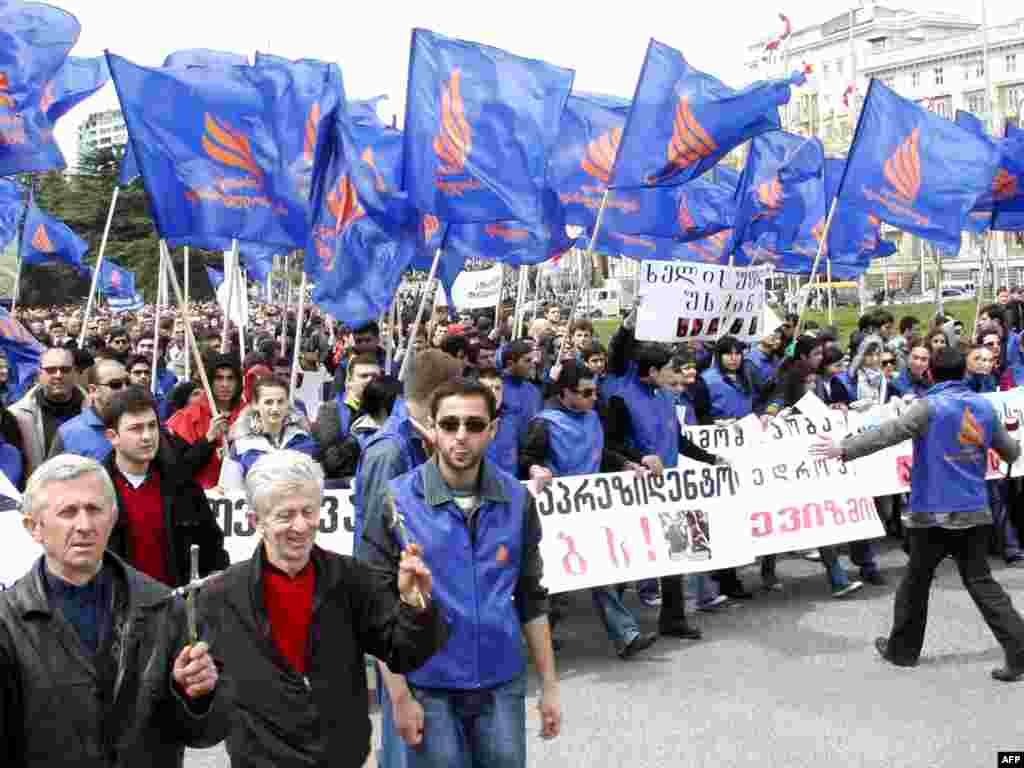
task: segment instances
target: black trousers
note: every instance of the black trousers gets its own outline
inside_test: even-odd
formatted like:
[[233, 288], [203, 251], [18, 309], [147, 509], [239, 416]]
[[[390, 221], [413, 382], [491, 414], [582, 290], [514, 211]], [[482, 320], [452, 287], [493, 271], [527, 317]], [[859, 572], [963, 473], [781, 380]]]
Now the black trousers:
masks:
[[683, 579], [684, 575], [673, 575], [660, 578], [660, 585], [662, 602], [659, 613], [659, 623], [665, 625], [685, 618], [685, 595]]
[[954, 558], [964, 585], [986, 622], [1005, 652], [1007, 663], [1014, 668], [1024, 667], [1024, 621], [1014, 608], [1008, 595], [992, 576], [987, 558], [988, 542], [991, 535], [991, 525], [956, 530], [950, 530], [937, 527], [923, 528], [906, 528], [910, 548], [908, 568], [895, 596], [894, 621], [888, 647], [892, 657], [903, 662], [915, 662], [920, 655], [925, 635], [930, 587], [936, 568], [948, 554]]

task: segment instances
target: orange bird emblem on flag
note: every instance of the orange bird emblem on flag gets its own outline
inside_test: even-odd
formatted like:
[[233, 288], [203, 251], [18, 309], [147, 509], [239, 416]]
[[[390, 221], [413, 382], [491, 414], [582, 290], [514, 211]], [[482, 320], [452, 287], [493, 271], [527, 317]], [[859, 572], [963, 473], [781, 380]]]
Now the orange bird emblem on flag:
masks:
[[922, 178], [920, 163], [920, 128], [915, 128], [907, 139], [900, 145], [892, 156], [885, 162], [884, 173], [885, 177], [894, 188], [897, 196], [905, 203], [909, 205], [915, 201], [920, 190]]
[[993, 198], [996, 200], [1007, 200], [1017, 196], [1019, 184], [1017, 176], [1011, 174], [1004, 168], [1000, 168], [993, 182]]
[[319, 102], [315, 102], [312, 106], [305, 124], [304, 141], [304, 158], [307, 163], [313, 164], [318, 135], [319, 125], [321, 118], [321, 110]]
[[468, 156], [472, 147], [472, 131], [465, 114], [465, 106], [461, 92], [461, 70], [454, 69], [448, 87], [443, 87], [441, 94], [441, 129], [439, 135], [435, 137], [433, 144], [434, 150], [441, 162], [439, 173], [443, 175], [453, 175], [462, 173]]
[[263, 174], [254, 157], [249, 139], [245, 135], [231, 127], [228, 123], [220, 121], [208, 113], [204, 115], [206, 133], [203, 137], [202, 142], [205, 151], [211, 158], [224, 165], [241, 170], [256, 177], [261, 178]]
[[607, 185], [610, 179], [611, 171], [615, 161], [623, 133], [622, 128], [614, 128], [591, 141], [587, 146], [585, 156], [581, 162], [581, 166], [585, 172], [597, 179], [603, 184]]
[[710, 156], [718, 150], [718, 146], [693, 115], [689, 102], [689, 97], [683, 96], [679, 100], [674, 121], [673, 132], [667, 150], [668, 165], [661, 173], [649, 178], [648, 183], [658, 183]]
[[357, 192], [349, 177], [345, 175], [328, 195], [327, 200], [328, 209], [335, 220], [334, 235], [341, 235], [356, 221], [365, 216], [365, 211], [358, 198]]
[[485, 227], [485, 232], [488, 236], [502, 239], [511, 242], [522, 241], [528, 239], [529, 233], [526, 229], [510, 227], [492, 222]]
[[422, 219], [422, 226], [424, 241], [425, 242], [429, 243], [439, 231], [440, 227], [440, 222], [438, 218], [431, 214], [425, 214]]
[[959, 442], [963, 445], [970, 445], [979, 448], [985, 448], [985, 434], [983, 429], [968, 406], [964, 412], [959, 434]]
[[40, 252], [49, 253], [54, 253], [56, 249], [51, 240], [43, 224], [40, 224], [34, 234], [31, 242], [33, 247]]
[[383, 193], [387, 191], [387, 184], [382, 173], [379, 170], [376, 164], [373, 149], [368, 146], [363, 152], [360, 159], [373, 171], [375, 182], [375, 187], [377, 191]]
[[0, 107], [14, 108], [15, 104], [13, 99], [9, 93], [10, 85], [8, 76], [4, 73], [0, 73]]
[[769, 210], [765, 215], [770, 215], [775, 213], [782, 207], [784, 196], [782, 187], [778, 177], [774, 177], [769, 181], [765, 181], [757, 187], [757, 197], [760, 203]]

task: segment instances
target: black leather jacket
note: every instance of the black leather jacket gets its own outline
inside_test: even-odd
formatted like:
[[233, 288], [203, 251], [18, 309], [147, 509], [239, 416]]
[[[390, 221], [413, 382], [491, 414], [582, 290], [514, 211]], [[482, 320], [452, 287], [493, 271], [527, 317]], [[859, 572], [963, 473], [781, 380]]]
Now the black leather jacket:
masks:
[[71, 624], [51, 606], [44, 582], [42, 559], [6, 592], [0, 592], [0, 766], [12, 768], [182, 768], [185, 747], [207, 748], [225, 739], [228, 729], [227, 699], [222, 685], [202, 700], [190, 703], [174, 688], [171, 673], [175, 659], [186, 643], [187, 626], [183, 601], [170, 597], [170, 590], [107, 553], [103, 565], [114, 572], [113, 624], [109, 654], [111, 674], [105, 675], [84, 648]]

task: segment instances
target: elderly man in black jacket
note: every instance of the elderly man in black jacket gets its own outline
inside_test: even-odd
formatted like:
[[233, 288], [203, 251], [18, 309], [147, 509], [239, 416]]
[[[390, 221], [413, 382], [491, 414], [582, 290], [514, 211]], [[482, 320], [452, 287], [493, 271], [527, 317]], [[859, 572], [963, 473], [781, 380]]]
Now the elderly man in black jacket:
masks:
[[43, 463], [28, 481], [23, 503], [25, 528], [44, 549], [43, 558], [10, 589], [0, 594], [0, 765], [21, 768], [182, 768], [185, 747], [212, 747], [226, 736], [228, 723], [218, 671], [204, 642], [189, 644], [183, 606], [168, 589], [105, 551], [117, 515], [114, 488], [104, 469], [91, 458], [62, 454]]
[[321, 506], [323, 471], [308, 455], [284, 449], [261, 457], [245, 476], [250, 519], [263, 540], [251, 559], [232, 566], [203, 592], [200, 602], [201, 621], [218, 656], [231, 660], [227, 673], [236, 696], [227, 746], [233, 768], [361, 767], [369, 755], [371, 734], [364, 654], [372, 654], [398, 673], [409, 673], [422, 665], [447, 642], [448, 629], [431, 597], [432, 578], [414, 543], [404, 550], [397, 574], [391, 572], [387, 588], [377, 587], [379, 574], [351, 558], [315, 546]]

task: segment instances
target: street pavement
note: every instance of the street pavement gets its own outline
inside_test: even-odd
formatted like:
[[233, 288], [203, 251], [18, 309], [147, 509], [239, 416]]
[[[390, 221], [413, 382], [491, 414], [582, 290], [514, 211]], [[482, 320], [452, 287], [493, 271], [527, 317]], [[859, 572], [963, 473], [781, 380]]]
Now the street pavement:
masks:
[[[572, 594], [572, 612], [563, 624], [565, 645], [557, 657], [564, 719], [562, 735], [552, 743], [539, 740], [535, 679], [528, 703], [528, 765], [542, 767], [634, 768], [763, 766], [793, 768], [829, 766], [964, 768], [995, 766], [997, 750], [1024, 749], [1024, 733], [1019, 708], [1024, 698], [1024, 685], [993, 682], [988, 672], [1003, 662], [1001, 651], [962, 585], [953, 560], [943, 561], [933, 585], [924, 655], [917, 669], [895, 668], [879, 659], [872, 644], [876, 636], [886, 634], [891, 621], [893, 596], [907, 560], [902, 551], [890, 541], [881, 560], [889, 585], [870, 587], [845, 600], [832, 600], [821, 565], [793, 557], [779, 560], [778, 573], [784, 584], [783, 592], [759, 592], [754, 600], [695, 618], [706, 636], [698, 642], [663, 638], [646, 653], [624, 662], [615, 657], [586, 593]], [[1020, 608], [1024, 607], [1024, 569], [1009, 568], [992, 559], [993, 572]], [[225, 768], [230, 764], [222, 748], [187, 753], [186, 768]], [[656, 628], [657, 609], [643, 607], [631, 591], [626, 599], [648, 631]], [[748, 588], [760, 587], [758, 571], [754, 565], [741, 571]]]

